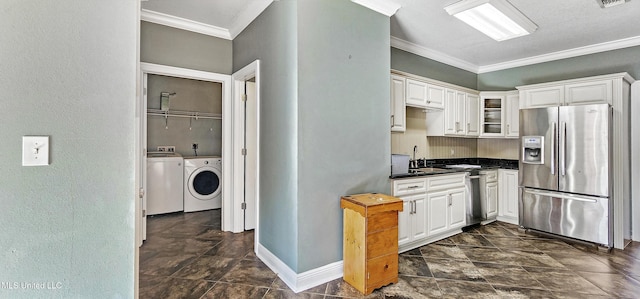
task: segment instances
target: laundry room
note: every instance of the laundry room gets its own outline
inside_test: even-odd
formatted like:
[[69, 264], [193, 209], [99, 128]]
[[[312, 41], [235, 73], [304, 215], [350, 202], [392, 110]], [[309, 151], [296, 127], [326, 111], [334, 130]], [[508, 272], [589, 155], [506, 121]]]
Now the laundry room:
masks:
[[147, 80], [147, 191], [147, 215], [155, 215], [176, 212], [194, 212], [221, 208], [222, 166], [221, 162], [222, 140], [222, 84], [220, 83], [152, 74], [147, 74]]
[[190, 79], [148, 74], [147, 85], [147, 151], [163, 151], [157, 147], [174, 147], [176, 153], [180, 154], [184, 157], [193, 156], [221, 156], [222, 140], [222, 123], [221, 119], [222, 107], [222, 84], [217, 82], [210, 82]]

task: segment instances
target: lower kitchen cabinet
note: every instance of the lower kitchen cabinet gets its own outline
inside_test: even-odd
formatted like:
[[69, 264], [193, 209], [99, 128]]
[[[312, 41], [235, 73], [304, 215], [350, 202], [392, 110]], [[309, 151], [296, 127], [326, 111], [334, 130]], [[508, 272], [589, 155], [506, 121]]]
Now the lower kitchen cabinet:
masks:
[[465, 196], [466, 192], [464, 187], [432, 192], [427, 193], [428, 211], [428, 235], [436, 235], [444, 233], [454, 229], [461, 228], [466, 224], [465, 203]]
[[498, 214], [498, 192], [499, 194], [498, 181], [494, 182], [487, 182], [486, 187], [485, 185], [487, 197], [487, 219], [495, 219]]
[[497, 220], [518, 225], [519, 220], [518, 191], [518, 170], [511, 170], [501, 169], [498, 170], [499, 192], [499, 203]]
[[400, 197], [403, 201], [403, 211], [399, 213], [398, 218], [399, 226], [398, 239], [398, 245], [401, 246], [411, 242], [415, 240], [419, 240], [427, 237], [426, 224], [426, 213], [427, 209], [426, 202], [426, 196], [424, 193], [418, 194]]
[[453, 174], [434, 175], [418, 178], [402, 179], [394, 180], [392, 194], [403, 200], [403, 211], [398, 214], [398, 243], [400, 252], [410, 250], [461, 232], [460, 228], [466, 226], [466, 194], [465, 183], [466, 173], [457, 173]]

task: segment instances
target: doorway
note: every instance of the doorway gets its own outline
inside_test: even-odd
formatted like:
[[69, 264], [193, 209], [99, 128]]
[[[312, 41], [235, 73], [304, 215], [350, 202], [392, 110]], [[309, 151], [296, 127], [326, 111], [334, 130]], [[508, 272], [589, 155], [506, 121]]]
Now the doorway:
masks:
[[237, 205], [233, 216], [235, 232], [255, 229], [255, 243], [258, 243], [259, 238], [259, 175], [259, 111], [260, 107], [259, 92], [259, 61], [255, 61], [233, 74], [232, 79], [234, 87], [233, 96], [233, 134], [234, 138], [233, 145], [233, 169], [238, 171], [234, 173], [232, 192], [234, 197], [240, 199], [233, 202]]

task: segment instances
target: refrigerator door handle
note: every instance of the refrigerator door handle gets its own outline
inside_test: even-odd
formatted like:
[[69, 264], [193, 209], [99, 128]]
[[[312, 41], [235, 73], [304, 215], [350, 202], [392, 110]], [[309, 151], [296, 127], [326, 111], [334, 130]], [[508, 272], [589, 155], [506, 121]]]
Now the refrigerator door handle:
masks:
[[566, 122], [561, 122], [560, 135], [560, 139], [559, 143], [560, 143], [559, 164], [559, 172], [561, 176], [565, 176], [566, 174], [565, 170], [566, 164]]
[[552, 130], [551, 145], [550, 149], [551, 153], [550, 163], [551, 173], [553, 175], [555, 175], [555, 141], [557, 137], [557, 126], [556, 122], [552, 122]]
[[555, 193], [551, 192], [535, 191], [529, 189], [525, 189], [525, 192], [531, 194], [541, 196], [553, 197], [557, 198], [574, 200], [579, 201], [594, 203], [597, 203], [599, 198], [595, 197], [583, 196], [577, 196], [565, 194]]

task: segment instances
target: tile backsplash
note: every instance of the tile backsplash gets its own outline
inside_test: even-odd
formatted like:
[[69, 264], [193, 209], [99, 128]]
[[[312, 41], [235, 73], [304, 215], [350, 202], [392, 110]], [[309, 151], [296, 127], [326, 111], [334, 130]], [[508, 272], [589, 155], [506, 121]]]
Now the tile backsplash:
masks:
[[393, 154], [406, 154], [413, 157], [413, 148], [417, 145], [416, 158], [438, 159], [445, 158], [469, 158], [473, 157], [511, 159], [518, 159], [518, 153], [519, 139], [507, 139], [493, 138], [489, 139], [449, 137], [426, 137], [426, 114], [422, 110], [417, 108], [407, 107], [406, 114], [406, 130], [404, 133], [400, 132], [395, 132], [391, 134], [391, 149]]

